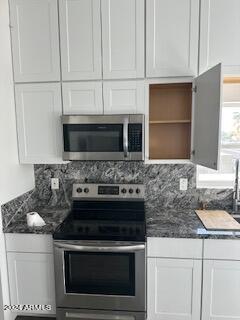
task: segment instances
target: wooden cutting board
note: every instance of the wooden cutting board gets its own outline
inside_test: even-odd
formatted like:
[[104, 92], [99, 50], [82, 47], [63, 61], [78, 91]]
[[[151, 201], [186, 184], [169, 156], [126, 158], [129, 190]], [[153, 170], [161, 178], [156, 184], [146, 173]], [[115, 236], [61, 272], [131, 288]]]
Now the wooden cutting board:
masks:
[[240, 224], [236, 221], [234, 219], [228, 212], [221, 210], [196, 210], [195, 212], [200, 219], [207, 230], [240, 230]]

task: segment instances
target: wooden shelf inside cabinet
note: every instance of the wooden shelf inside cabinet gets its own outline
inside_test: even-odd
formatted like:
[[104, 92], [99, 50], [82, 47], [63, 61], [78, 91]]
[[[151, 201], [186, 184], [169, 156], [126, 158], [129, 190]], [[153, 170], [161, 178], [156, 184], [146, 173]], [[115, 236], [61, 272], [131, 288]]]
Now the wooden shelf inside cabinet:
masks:
[[156, 84], [150, 85], [149, 100], [149, 159], [190, 159], [191, 131], [192, 96], [192, 83], [172, 83], [170, 84]]
[[155, 122], [155, 120], [153, 121], [149, 121], [149, 124], [167, 124], [182, 123], [191, 123], [191, 120], [159, 120], [161, 121], [157, 120]]

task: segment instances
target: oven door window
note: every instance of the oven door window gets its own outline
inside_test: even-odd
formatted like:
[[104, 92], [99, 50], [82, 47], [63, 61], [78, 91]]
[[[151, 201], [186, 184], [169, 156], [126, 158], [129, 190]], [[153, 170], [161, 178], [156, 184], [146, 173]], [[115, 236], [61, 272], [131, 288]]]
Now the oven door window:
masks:
[[64, 144], [64, 151], [67, 152], [123, 152], [123, 124], [63, 124]]
[[66, 293], [90, 294], [111, 295], [122, 295], [135, 296], [135, 257], [134, 253], [96, 253], [71, 251], [67, 251], [64, 253], [65, 267], [65, 287]]

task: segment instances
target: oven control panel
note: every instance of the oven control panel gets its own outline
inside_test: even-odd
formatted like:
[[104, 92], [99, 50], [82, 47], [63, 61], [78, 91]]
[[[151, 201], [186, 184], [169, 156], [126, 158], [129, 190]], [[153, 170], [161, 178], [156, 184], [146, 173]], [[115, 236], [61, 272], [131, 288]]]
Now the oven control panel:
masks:
[[125, 223], [107, 223], [93, 224], [95, 223], [89, 224], [88, 222], [80, 221], [75, 221], [74, 232], [76, 234], [82, 239], [86, 238], [97, 237], [98, 239], [107, 238], [115, 239], [120, 237], [130, 239], [138, 240], [142, 240], [142, 238], [145, 233], [145, 225], [142, 223], [131, 222]]
[[73, 187], [73, 192], [72, 194], [73, 198], [109, 198], [113, 198], [120, 199], [122, 198], [127, 199], [125, 198], [132, 199], [144, 199], [144, 185], [140, 184], [74, 184]]

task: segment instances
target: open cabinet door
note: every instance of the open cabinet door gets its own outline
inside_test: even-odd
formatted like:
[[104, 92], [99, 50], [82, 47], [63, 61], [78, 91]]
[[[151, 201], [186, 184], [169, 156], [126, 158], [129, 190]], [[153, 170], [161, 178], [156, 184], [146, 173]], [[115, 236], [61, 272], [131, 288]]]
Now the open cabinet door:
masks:
[[195, 88], [194, 99], [193, 121], [192, 160], [194, 163], [213, 169], [217, 170], [219, 166], [221, 129], [221, 108], [222, 110], [221, 101], [222, 76], [221, 69], [221, 64], [218, 64], [206, 72], [195, 78], [194, 83]]

